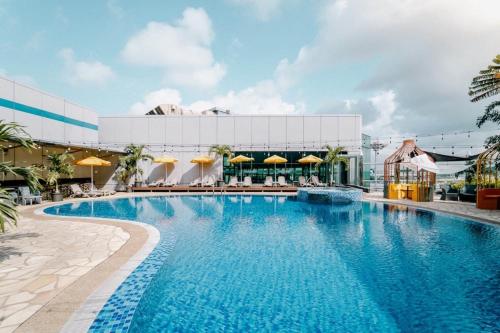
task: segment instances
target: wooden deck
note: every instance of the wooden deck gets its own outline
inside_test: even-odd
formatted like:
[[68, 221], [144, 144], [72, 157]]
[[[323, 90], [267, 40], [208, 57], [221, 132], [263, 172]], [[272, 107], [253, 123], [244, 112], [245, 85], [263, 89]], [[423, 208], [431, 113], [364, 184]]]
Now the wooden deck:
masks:
[[279, 186], [267, 187], [262, 186], [240, 187], [230, 187], [226, 186], [220, 187], [206, 187], [198, 186], [200, 187], [195, 187], [179, 185], [180, 186], [164, 187], [159, 186], [157, 187], [154, 186], [132, 187], [133, 192], [209, 192], [220, 193], [243, 192], [255, 192], [282, 192], [293, 193], [297, 192], [297, 187], [293, 186], [283, 187]]

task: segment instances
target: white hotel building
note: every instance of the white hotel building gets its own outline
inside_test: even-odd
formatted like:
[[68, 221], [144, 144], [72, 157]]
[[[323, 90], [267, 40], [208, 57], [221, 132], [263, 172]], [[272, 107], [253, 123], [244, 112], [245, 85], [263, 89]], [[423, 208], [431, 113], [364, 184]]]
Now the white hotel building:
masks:
[[[6, 146], [2, 151], [3, 160], [13, 162], [17, 165], [43, 164], [46, 154], [54, 152], [70, 151], [77, 159], [92, 155], [113, 161], [114, 165], [125, 146], [132, 143], [145, 145], [147, 152], [155, 156], [168, 155], [175, 157], [180, 161], [168, 169], [168, 179], [175, 179], [180, 183], [188, 183], [199, 176], [199, 166], [189, 162], [193, 157], [207, 153], [212, 145], [230, 145], [236, 154], [240, 153], [254, 157], [256, 162], [244, 164], [244, 173], [252, 176], [256, 183], [274, 170], [274, 166], [262, 164], [263, 159], [272, 154], [278, 154], [288, 159], [289, 163], [279, 166], [278, 172], [287, 176], [293, 182], [301, 173], [308, 174], [309, 166], [301, 166], [296, 161], [305, 154], [325, 155], [324, 145], [343, 146], [345, 155], [349, 160], [349, 167], [338, 166], [336, 174], [337, 182], [360, 185], [362, 180], [363, 151], [370, 139], [362, 135], [362, 115], [352, 114], [264, 115], [243, 115], [208, 112], [201, 114], [178, 114], [131, 116], [98, 116], [94, 111], [5, 78], [0, 77], [0, 119], [22, 124], [35, 141], [39, 143], [40, 148], [30, 152], [14, 146]], [[95, 181], [97, 186], [115, 187], [116, 183], [113, 174], [115, 167], [95, 168]], [[211, 166], [205, 167], [204, 173], [219, 176], [224, 171], [224, 177], [240, 172], [240, 168], [219, 160]], [[165, 178], [165, 166], [146, 162], [142, 167], [144, 171], [143, 181], [149, 182]], [[75, 181], [83, 181], [90, 177], [88, 168], [76, 167]], [[321, 166], [317, 172], [325, 182], [327, 177], [327, 166]], [[12, 183], [17, 180], [4, 177], [3, 183]]]

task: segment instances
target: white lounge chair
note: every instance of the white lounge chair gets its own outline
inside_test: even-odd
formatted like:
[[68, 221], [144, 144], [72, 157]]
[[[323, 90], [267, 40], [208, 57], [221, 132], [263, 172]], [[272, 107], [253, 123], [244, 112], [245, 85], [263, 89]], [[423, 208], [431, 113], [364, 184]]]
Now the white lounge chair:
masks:
[[249, 176], [245, 176], [244, 178], [243, 187], [248, 187], [252, 186], [252, 178]]
[[299, 184], [299, 186], [304, 187], [310, 187], [313, 185], [307, 182], [305, 177], [303, 176], [299, 176], [298, 180]]
[[195, 179], [190, 183], [189, 184], [190, 187], [196, 187], [201, 185], [201, 181], [200, 178], [197, 178]]
[[159, 181], [155, 181], [148, 184], [148, 186], [153, 187], [157, 187], [162, 185], [163, 184], [162, 181], [158, 180]]
[[81, 197], [85, 198], [98, 196], [98, 195], [94, 193], [89, 191], [87, 192], [83, 191], [79, 185], [77, 184], [71, 184], [70, 187], [72, 194], [69, 196], [73, 198], [80, 197]]
[[316, 175], [312, 176], [311, 177], [311, 181], [314, 186], [319, 187], [324, 187], [327, 185], [324, 183], [320, 182], [318, 176], [314, 176]]
[[238, 180], [236, 176], [232, 176], [231, 175], [230, 180], [227, 186], [230, 187], [237, 187], [238, 185]]
[[30, 191], [29, 187], [26, 186], [22, 186], [18, 188], [20, 195], [19, 199], [21, 203], [21, 204], [26, 205], [28, 201], [29, 201], [31, 205], [33, 202], [37, 203], [41, 203], [42, 201], [42, 196], [36, 193], [35, 194]]
[[202, 182], [202, 186], [208, 187], [212, 187], [215, 186], [215, 180], [213, 176], [209, 176]]
[[279, 176], [278, 179], [278, 185], [281, 187], [286, 187], [290, 186], [286, 183], [286, 180], [284, 176]]
[[173, 178], [175, 179], [168, 180], [162, 183], [162, 186], [168, 187], [172, 187], [177, 185], [178, 183], [177, 179]]
[[272, 187], [273, 185], [273, 178], [270, 176], [266, 176], [263, 186], [268, 187]]

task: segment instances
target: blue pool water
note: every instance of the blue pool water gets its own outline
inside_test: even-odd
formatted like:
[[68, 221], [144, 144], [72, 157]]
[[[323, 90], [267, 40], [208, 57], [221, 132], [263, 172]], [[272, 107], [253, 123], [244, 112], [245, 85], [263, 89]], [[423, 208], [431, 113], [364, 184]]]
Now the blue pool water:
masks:
[[398, 206], [375, 203], [360, 203], [348, 205], [314, 204], [283, 197], [243, 196], [179, 196], [134, 198], [67, 204], [46, 209], [45, 213], [70, 216], [91, 216], [124, 219], [152, 224], [160, 231], [161, 239], [155, 250], [127, 279], [108, 301], [91, 327], [92, 332], [315, 332], [454, 332], [500, 332], [500, 228], [447, 215]]

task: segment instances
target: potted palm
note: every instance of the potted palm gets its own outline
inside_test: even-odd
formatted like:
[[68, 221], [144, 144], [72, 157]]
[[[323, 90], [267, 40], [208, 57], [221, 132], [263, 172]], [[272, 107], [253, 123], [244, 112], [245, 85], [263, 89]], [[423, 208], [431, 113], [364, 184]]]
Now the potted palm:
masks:
[[344, 156], [340, 156], [340, 154], [344, 149], [345, 148], [340, 146], [333, 148], [333, 147], [329, 145], [325, 145], [324, 149], [327, 149], [327, 153], [324, 159], [324, 162], [330, 164], [330, 186], [333, 186], [335, 183], [334, 178], [333, 180], [334, 176], [335, 165], [339, 163], [344, 163], [347, 167], [348, 165], [349, 160], [348, 158]]
[[52, 193], [52, 201], [63, 201], [63, 194], [59, 190], [58, 182], [60, 178], [64, 176], [72, 178], [74, 171], [74, 166], [68, 161], [74, 159], [74, 157], [66, 152], [61, 154], [55, 154], [57, 153], [47, 155], [47, 159], [49, 163], [47, 170], [48, 171], [46, 181], [49, 186], [54, 186], [54, 190]]
[[232, 151], [231, 147], [228, 145], [214, 145], [210, 148], [209, 153], [212, 154], [216, 155], [217, 157], [221, 159], [221, 168], [220, 177], [218, 181], [218, 187], [222, 185], [220, 184], [224, 182], [223, 178], [224, 156], [226, 156], [229, 158], [231, 158], [233, 154]]
[[125, 184], [128, 184], [129, 177], [133, 175], [135, 180], [135, 186], [138, 187], [143, 185], [142, 179], [143, 169], [139, 167], [139, 162], [142, 161], [153, 160], [154, 157], [148, 154], [144, 153], [145, 145], [139, 145], [129, 144], [125, 149], [126, 155], [120, 158], [120, 169], [119, 173], [124, 173], [120, 175], [124, 181]]

